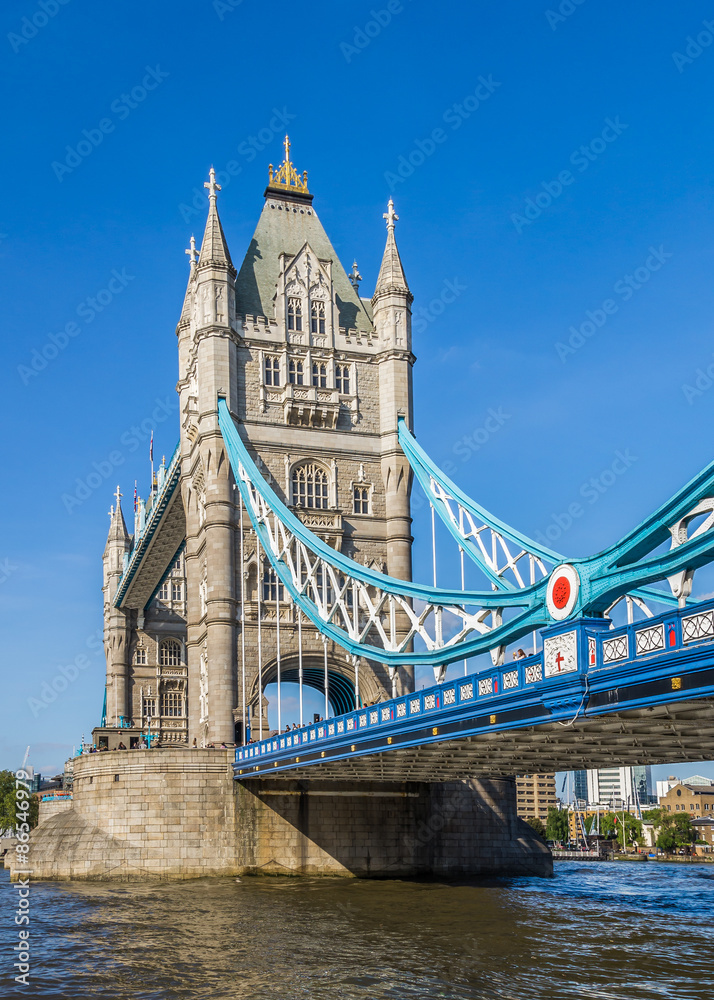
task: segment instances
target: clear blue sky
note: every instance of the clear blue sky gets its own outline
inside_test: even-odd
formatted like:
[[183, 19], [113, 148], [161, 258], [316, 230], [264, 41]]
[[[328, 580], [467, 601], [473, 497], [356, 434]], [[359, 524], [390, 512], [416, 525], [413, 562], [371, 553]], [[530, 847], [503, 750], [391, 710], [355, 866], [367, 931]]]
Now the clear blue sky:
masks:
[[[505, 6], [457, 2], [437, 8], [426, 0], [368, 3], [319, 0], [301, 8], [281, 0], [183, 0], [105, 5], [64, 0], [9, 0], [3, 5], [0, 44], [4, 104], [0, 248], [4, 338], [0, 584], [3, 672], [0, 766], [13, 766], [29, 744], [36, 769], [52, 771], [100, 717], [104, 679], [102, 657], [92, 647], [102, 623], [101, 558], [116, 481], [128, 496], [149, 474], [145, 427], [154, 425], [157, 455], [172, 452], [177, 438], [175, 329], [189, 268], [183, 250], [204, 223], [203, 183], [209, 167], [232, 172], [219, 201], [234, 260], [245, 252], [262, 204], [268, 162], [279, 163], [286, 120], [298, 169], [308, 169], [317, 210], [344, 264], [359, 261], [365, 295], [373, 290], [385, 236], [382, 212], [391, 193], [399, 214], [398, 241], [415, 300], [416, 430], [425, 447], [467, 491], [504, 519], [571, 555], [586, 555], [616, 539], [713, 458], [714, 391], [685, 391], [714, 360], [713, 47], [688, 46], [714, 12], [711, 4], [662, 5], [586, 0], [566, 15], [547, 16], [547, 0], [521, 0]], [[86, 655], [75, 682], [35, 717], [28, 704], [59, 671]], [[605, 492], [580, 492], [612, 466], [618, 452], [628, 455], [628, 467]], [[428, 526], [417, 513], [416, 575], [429, 580]], [[502, 415], [499, 427], [475, 452], [469, 443], [493, 410]], [[580, 501], [583, 513], [564, 531], [553, 518]], [[588, 310], [602, 323], [589, 338], [570, 331], [588, 321]], [[35, 351], [53, 354], [57, 356], [28, 376]], [[457, 572], [456, 555], [440, 569], [443, 581]], [[446, 281], [461, 291], [444, 308]]]

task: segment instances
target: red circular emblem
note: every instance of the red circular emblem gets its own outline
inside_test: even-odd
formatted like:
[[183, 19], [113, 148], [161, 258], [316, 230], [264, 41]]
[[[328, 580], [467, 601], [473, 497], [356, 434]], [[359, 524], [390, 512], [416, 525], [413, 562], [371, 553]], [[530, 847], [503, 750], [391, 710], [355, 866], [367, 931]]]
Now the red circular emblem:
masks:
[[560, 610], [566, 606], [570, 597], [571, 591], [571, 583], [567, 577], [564, 575], [557, 579], [553, 587], [552, 594], [553, 605]]

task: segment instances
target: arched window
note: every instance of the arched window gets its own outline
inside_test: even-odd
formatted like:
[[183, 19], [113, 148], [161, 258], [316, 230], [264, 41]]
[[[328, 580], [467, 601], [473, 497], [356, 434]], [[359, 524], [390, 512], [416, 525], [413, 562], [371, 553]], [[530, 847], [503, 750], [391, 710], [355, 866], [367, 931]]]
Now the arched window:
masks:
[[325, 363], [314, 362], [312, 366], [312, 384], [314, 387], [327, 388], [327, 367]]
[[338, 392], [342, 394], [350, 394], [350, 369], [349, 365], [337, 365], [335, 369], [335, 385]]
[[289, 298], [288, 303], [288, 330], [302, 331], [302, 306], [300, 298]]
[[181, 662], [181, 648], [179, 642], [173, 639], [169, 639], [162, 642], [160, 646], [160, 665], [165, 666], [178, 666]]
[[306, 508], [328, 509], [328, 477], [326, 472], [318, 466], [311, 464], [304, 464], [294, 469], [292, 475], [292, 500], [294, 505]]
[[311, 332], [315, 334], [325, 334], [325, 303], [320, 301], [314, 301], [311, 306]]
[[289, 383], [302, 386], [304, 383], [304, 364], [302, 360], [297, 360], [291, 359], [289, 362]]

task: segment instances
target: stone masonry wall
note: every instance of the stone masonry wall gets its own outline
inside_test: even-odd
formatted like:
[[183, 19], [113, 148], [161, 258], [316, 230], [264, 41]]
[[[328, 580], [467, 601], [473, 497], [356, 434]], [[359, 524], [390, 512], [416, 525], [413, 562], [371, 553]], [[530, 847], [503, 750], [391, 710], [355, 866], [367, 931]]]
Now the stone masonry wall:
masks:
[[76, 759], [73, 806], [43, 821], [31, 834], [29, 859], [34, 879], [94, 879], [118, 881], [151, 878], [183, 878], [238, 874], [332, 875], [374, 877], [552, 874], [552, 859], [547, 847], [516, 815], [514, 780], [476, 780], [441, 784], [411, 783], [260, 780], [238, 783], [233, 780], [230, 750], [164, 750], [97, 753]]
[[233, 801], [232, 752], [217, 750], [153, 750], [115, 751], [82, 756], [74, 761], [73, 807], [43, 821], [30, 836], [30, 860], [34, 878], [109, 879], [152, 877], [184, 878], [232, 873], [235, 866], [235, 821]]

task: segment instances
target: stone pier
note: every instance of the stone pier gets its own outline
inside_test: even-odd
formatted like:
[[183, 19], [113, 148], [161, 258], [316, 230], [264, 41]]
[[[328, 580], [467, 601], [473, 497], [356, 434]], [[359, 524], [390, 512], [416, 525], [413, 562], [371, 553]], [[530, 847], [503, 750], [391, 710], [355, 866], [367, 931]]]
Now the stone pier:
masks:
[[122, 880], [252, 874], [309, 876], [386, 877], [552, 874], [550, 850], [517, 815], [513, 779], [486, 779], [445, 783], [300, 781], [254, 779], [239, 784], [232, 778], [233, 751], [159, 749], [109, 752], [84, 756], [75, 760], [73, 806], [43, 820], [30, 837], [30, 865], [35, 879], [79, 879]]

